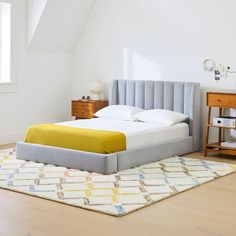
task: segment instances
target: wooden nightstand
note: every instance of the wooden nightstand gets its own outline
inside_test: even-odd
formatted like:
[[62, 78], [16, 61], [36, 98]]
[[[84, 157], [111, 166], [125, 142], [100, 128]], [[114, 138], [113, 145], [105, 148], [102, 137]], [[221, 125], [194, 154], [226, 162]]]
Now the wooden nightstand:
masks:
[[81, 100], [72, 100], [72, 116], [75, 116], [77, 120], [78, 119], [88, 119], [93, 118], [93, 114], [99, 110], [109, 105], [107, 100], [85, 100], [87, 101]]
[[[219, 117], [223, 116], [223, 112], [224, 108], [236, 108], [236, 93], [230, 92], [207, 92], [207, 98], [208, 114], [208, 118], [206, 126], [206, 132], [205, 147], [204, 156], [207, 156], [208, 152], [222, 154], [232, 155], [236, 155], [236, 148], [223, 146], [222, 144], [223, 140], [222, 136], [224, 129], [235, 129], [225, 126], [217, 126], [212, 124], [211, 119], [211, 115], [212, 107], [218, 108], [219, 112]], [[209, 132], [210, 128], [217, 128], [218, 130], [218, 141], [214, 143], [209, 144], [208, 142], [209, 136]]]

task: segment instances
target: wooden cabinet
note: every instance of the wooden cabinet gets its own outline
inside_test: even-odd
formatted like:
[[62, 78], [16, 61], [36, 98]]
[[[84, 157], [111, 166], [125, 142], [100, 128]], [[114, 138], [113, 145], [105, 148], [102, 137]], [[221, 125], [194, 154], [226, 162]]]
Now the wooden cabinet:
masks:
[[72, 116], [75, 116], [77, 120], [78, 119], [88, 119], [93, 118], [93, 114], [99, 110], [109, 105], [107, 100], [73, 100], [72, 103]]
[[[207, 92], [207, 100], [206, 98], [208, 109], [208, 115], [206, 129], [205, 148], [204, 152], [204, 156], [207, 156], [208, 153], [215, 153], [231, 155], [236, 155], [236, 148], [222, 146], [222, 142], [224, 142], [223, 137], [222, 139], [224, 129], [235, 129], [227, 127], [223, 126], [216, 126], [212, 124], [211, 119], [211, 112], [213, 107], [217, 108], [218, 110], [219, 117], [223, 116], [224, 110], [226, 108], [236, 108], [236, 93], [228, 92]], [[217, 128], [218, 130], [218, 140], [214, 143], [208, 143], [209, 141], [209, 134], [210, 128]]]

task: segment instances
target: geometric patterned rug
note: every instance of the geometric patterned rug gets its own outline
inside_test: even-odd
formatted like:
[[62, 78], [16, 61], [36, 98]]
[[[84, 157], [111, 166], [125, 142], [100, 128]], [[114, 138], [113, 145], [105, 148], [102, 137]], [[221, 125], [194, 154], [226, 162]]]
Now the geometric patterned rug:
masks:
[[43, 198], [82, 208], [99, 212], [115, 216], [122, 216], [134, 211], [150, 205], [161, 200], [179, 193], [215, 179], [229, 174], [236, 171], [236, 166], [229, 164], [203, 160], [193, 159], [185, 157], [173, 157], [157, 162], [130, 169], [109, 175], [104, 175], [49, 165], [21, 160], [16, 159], [14, 149], [0, 150], [0, 188], [11, 190]]

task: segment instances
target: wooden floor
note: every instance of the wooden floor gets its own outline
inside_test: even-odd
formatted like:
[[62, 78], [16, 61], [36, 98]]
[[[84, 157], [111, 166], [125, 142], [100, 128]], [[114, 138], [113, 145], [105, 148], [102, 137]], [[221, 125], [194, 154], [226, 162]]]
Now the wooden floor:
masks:
[[[86, 236], [90, 235], [113, 236], [133, 236], [149, 236], [153, 235], [158, 236], [231, 236], [236, 236], [236, 173], [235, 173], [174, 196], [125, 216], [118, 218], [58, 203], [0, 189], [0, 236], [76, 236], [74, 235]], [[207, 159], [236, 164], [236, 158], [208, 157]], [[201, 153], [195, 153], [187, 156], [203, 158]]]

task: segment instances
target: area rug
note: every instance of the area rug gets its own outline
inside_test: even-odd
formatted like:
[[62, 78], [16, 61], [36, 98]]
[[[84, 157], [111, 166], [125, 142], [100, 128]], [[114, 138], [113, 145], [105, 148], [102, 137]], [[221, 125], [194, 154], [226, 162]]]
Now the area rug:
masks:
[[230, 164], [189, 158], [185, 157], [173, 157], [157, 162], [126, 170], [110, 175], [104, 175], [49, 165], [21, 160], [16, 159], [16, 154], [14, 149], [0, 150], [0, 188], [7, 189], [39, 197], [107, 214], [115, 216], [122, 216], [134, 211], [150, 205], [166, 198], [236, 171], [236, 166]]

